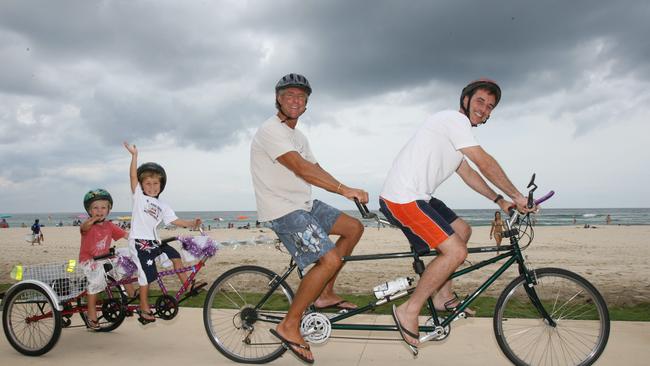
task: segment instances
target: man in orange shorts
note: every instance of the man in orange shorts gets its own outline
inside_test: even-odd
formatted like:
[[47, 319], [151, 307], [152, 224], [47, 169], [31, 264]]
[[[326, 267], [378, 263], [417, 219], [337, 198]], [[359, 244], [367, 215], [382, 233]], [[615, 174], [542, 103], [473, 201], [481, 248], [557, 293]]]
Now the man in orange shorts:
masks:
[[[495, 159], [481, 148], [474, 138], [471, 129], [485, 123], [500, 100], [501, 90], [493, 80], [481, 79], [468, 84], [462, 91], [459, 111], [447, 110], [432, 115], [417, 131], [396, 157], [385, 181], [380, 197], [380, 209], [387, 219], [402, 230], [415, 250], [422, 255], [434, 248], [439, 252], [436, 258], [428, 264], [414, 292], [408, 301], [398, 307], [393, 306], [393, 316], [404, 341], [414, 349], [418, 344], [418, 314], [428, 298], [437, 292], [433, 299], [434, 305], [439, 310], [452, 310], [461, 302], [453, 294], [449, 277], [464, 261], [467, 255], [467, 243], [471, 234], [471, 227], [441, 201], [433, 197], [435, 190], [455, 171], [469, 187], [497, 204], [504, 211], [515, 205], [521, 212], [529, 212], [526, 199], [513, 185]], [[483, 176], [513, 200], [514, 204], [495, 192], [486, 182]], [[480, 173], [473, 169], [464, 158], [468, 157], [478, 168]]]

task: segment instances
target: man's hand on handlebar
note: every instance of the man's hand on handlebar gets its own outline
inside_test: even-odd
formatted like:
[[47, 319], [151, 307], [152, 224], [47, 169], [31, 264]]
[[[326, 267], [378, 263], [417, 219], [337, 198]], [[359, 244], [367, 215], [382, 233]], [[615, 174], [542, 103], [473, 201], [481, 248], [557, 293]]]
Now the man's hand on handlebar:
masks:
[[534, 204], [532, 208], [528, 208], [528, 203], [527, 199], [523, 196], [521, 196], [514, 200], [514, 203], [509, 201], [503, 200], [499, 201], [499, 205], [504, 212], [509, 212], [509, 209], [515, 207], [521, 213], [537, 212], [537, 208]]
[[368, 193], [365, 191], [361, 189], [342, 187], [341, 190], [341, 195], [351, 200], [355, 200], [353, 199], [356, 198], [362, 203], [368, 203], [369, 199]]

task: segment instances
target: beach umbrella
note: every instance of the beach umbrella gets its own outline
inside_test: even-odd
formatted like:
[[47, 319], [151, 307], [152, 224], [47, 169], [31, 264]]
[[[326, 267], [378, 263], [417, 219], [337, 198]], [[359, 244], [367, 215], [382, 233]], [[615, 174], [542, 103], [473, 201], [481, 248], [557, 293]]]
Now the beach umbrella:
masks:
[[83, 219], [87, 219], [89, 216], [86, 214], [80, 214], [76, 216], [76, 218]]
[[244, 220], [249, 218], [250, 217], [243, 215], [237, 216], [237, 219], [240, 220]]
[[3, 214], [1, 216], [0, 214], [0, 219], [2, 219], [11, 218], [12, 216], [13, 215]]
[[122, 221], [129, 221], [131, 220], [131, 216], [121, 216], [117, 218], [117, 220]]

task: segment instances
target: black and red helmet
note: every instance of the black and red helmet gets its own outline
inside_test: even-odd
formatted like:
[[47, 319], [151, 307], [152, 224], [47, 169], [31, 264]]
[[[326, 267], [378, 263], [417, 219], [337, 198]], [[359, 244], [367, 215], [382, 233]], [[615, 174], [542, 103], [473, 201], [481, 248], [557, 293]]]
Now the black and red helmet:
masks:
[[463, 103], [464, 98], [468, 96], [470, 101], [474, 93], [479, 89], [486, 89], [491, 94], [495, 95], [495, 107], [499, 102], [501, 98], [501, 90], [498, 84], [493, 80], [486, 78], [480, 78], [482, 79], [475, 80], [471, 82], [466, 86], [463, 89], [460, 96], [460, 107], [467, 116], [469, 112], [465, 107]]

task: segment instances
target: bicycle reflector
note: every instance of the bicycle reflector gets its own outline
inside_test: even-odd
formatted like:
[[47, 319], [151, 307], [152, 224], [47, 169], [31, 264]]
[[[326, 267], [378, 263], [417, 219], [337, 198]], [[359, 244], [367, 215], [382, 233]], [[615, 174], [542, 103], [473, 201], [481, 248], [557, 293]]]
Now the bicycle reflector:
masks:
[[15, 265], [12, 269], [10, 275], [12, 279], [19, 281], [21, 281], [23, 277], [23, 269], [22, 265]]
[[68, 261], [67, 269], [66, 267], [67, 272], [71, 273], [75, 272], [76, 262], [76, 261], [72, 259]]

